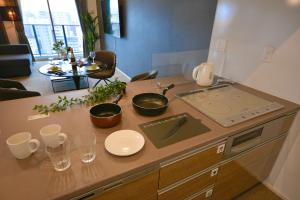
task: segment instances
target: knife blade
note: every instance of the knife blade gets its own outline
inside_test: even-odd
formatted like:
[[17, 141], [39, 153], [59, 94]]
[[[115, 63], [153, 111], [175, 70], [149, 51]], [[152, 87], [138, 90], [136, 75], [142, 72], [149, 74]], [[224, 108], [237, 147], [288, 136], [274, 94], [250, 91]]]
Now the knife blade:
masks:
[[178, 120], [174, 126], [173, 126], [171, 130], [167, 132], [168, 133], [164, 136], [163, 140], [166, 140], [176, 135], [176, 134], [180, 127], [181, 127], [187, 122], [187, 118], [184, 114], [184, 116], [182, 116], [180, 120]]

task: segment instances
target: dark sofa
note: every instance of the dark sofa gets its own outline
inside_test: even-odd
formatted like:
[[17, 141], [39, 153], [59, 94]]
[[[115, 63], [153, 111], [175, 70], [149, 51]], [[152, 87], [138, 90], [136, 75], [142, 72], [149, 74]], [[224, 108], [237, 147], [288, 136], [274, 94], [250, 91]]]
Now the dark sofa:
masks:
[[3, 78], [8, 78], [20, 76], [27, 76], [31, 74], [32, 57], [29, 48], [27, 44], [17, 44], [15, 45], [0, 45], [0, 77]]
[[17, 81], [5, 79], [1, 79], [0, 77], [0, 101], [17, 99], [29, 97], [39, 96], [42, 95], [38, 92], [32, 91], [27, 91], [23, 84]]

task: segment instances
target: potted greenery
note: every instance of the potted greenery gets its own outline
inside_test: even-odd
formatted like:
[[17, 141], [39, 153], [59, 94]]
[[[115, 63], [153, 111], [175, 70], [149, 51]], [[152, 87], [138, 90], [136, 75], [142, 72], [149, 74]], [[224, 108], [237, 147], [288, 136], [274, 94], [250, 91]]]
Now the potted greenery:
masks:
[[94, 51], [95, 49], [95, 45], [96, 41], [100, 38], [98, 32], [95, 30], [97, 30], [98, 22], [98, 16], [97, 16], [93, 18], [90, 13], [86, 12], [88, 13], [84, 14], [81, 16], [83, 20], [86, 33], [85, 35], [84, 35], [87, 47], [88, 52]]
[[56, 41], [53, 45], [52, 50], [56, 51], [57, 54], [59, 58], [65, 58], [67, 53], [66, 48], [65, 46], [64, 48], [64, 42], [61, 40]]

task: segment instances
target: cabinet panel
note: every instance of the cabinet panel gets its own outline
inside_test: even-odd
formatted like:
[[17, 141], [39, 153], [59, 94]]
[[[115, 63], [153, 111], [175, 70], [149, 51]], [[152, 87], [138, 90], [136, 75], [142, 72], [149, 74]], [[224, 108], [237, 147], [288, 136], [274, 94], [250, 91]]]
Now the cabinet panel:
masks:
[[242, 154], [238, 156], [231, 161], [221, 166], [219, 172], [214, 193], [213, 198], [217, 200], [220, 199], [224, 200], [227, 199], [231, 199], [236, 196], [240, 194], [253, 186], [258, 183], [264, 180], [269, 174], [278, 155], [285, 138], [285, 135], [282, 136], [270, 142], [263, 144], [263, 145]]
[[166, 191], [160, 192], [159, 191], [158, 199], [161, 200], [167, 200], [174, 199], [178, 200], [183, 199], [196, 193], [204, 189], [208, 186], [213, 184], [215, 182], [217, 175], [218, 171], [218, 167], [214, 169], [206, 172], [195, 176], [188, 180], [183, 180], [181, 184], [175, 185], [173, 188], [171, 184], [171, 189], [166, 188], [168, 189]]
[[225, 144], [221, 144], [210, 148], [196, 153], [183, 159], [181, 159], [171, 164], [164, 166], [160, 169], [160, 173], [159, 188], [163, 188], [176, 182], [187, 177], [192, 175], [213, 165], [217, 163], [222, 160]]
[[206, 198], [205, 193], [203, 193], [198, 196], [192, 199], [193, 200], [208, 200], [213, 199], [211, 197], [207, 197]]
[[158, 171], [154, 172], [152, 172], [149, 174], [145, 176], [132, 181], [132, 182], [125, 183], [111, 188], [107, 190], [106, 190], [98, 196], [93, 198], [93, 200], [147, 200], [155, 200], [157, 199], [158, 179]]
[[292, 114], [287, 116], [284, 118], [284, 119], [281, 131], [282, 133], [287, 132], [290, 128], [295, 118], [296, 114]]
[[257, 185], [256, 185], [249, 190], [248, 190], [241, 195], [236, 198], [235, 200], [254, 200], [258, 199], [265, 200], [284, 200], [284, 199], [280, 197], [264, 185], [263, 184], [259, 184]]

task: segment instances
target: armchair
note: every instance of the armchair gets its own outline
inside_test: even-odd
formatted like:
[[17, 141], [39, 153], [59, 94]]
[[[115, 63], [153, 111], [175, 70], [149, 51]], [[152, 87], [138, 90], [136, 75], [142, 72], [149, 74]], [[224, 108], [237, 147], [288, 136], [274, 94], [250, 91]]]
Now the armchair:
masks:
[[111, 78], [114, 75], [116, 67], [116, 54], [113, 52], [109, 51], [105, 51], [101, 50], [103, 51], [96, 51], [96, 55], [95, 59], [96, 63], [98, 61], [102, 63], [107, 65], [107, 68], [101, 70], [101, 71], [88, 75], [89, 78], [99, 79], [93, 87], [96, 87], [99, 82], [103, 80], [107, 85], [107, 81], [110, 82], [112, 82], [107, 78]]

